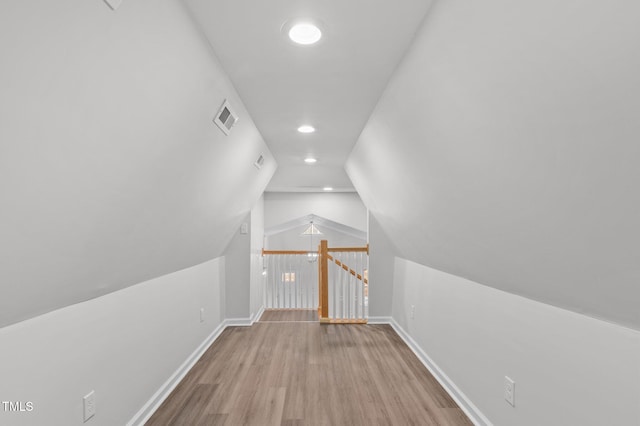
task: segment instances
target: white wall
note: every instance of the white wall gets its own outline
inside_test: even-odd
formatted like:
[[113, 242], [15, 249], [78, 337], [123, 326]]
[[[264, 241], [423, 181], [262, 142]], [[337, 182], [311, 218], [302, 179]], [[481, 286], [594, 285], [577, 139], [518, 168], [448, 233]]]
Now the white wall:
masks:
[[269, 235], [266, 240], [268, 250], [317, 250], [320, 240], [327, 240], [330, 247], [364, 247], [367, 243], [366, 239], [360, 238], [320, 225], [316, 226], [323, 233], [319, 235], [313, 235], [312, 240], [309, 235], [301, 235], [309, 227], [308, 223], [289, 230]]
[[263, 270], [263, 265], [262, 250], [264, 247], [264, 196], [261, 196], [251, 211], [250, 220], [250, 231], [251, 235], [250, 240], [250, 306], [250, 318], [255, 320], [264, 304], [264, 290], [265, 278], [262, 274]]
[[393, 284], [394, 276], [395, 248], [373, 215], [369, 215], [369, 317], [391, 317], [392, 311]]
[[[393, 318], [494, 425], [606, 426], [640, 425], [640, 332], [619, 326], [501, 291], [397, 257], [395, 265], [393, 301]], [[503, 398], [503, 382], [505, 374], [516, 381], [516, 406], [512, 408]], [[415, 319], [410, 318], [410, 306], [415, 304]]]
[[251, 212], [243, 218], [243, 223], [247, 224], [248, 232], [242, 235], [240, 226], [238, 226], [233, 237], [225, 250], [224, 257], [225, 255], [225, 317], [231, 319], [246, 319], [250, 316], [251, 294], [251, 245], [252, 235], [250, 231]]
[[266, 192], [265, 197], [265, 225], [266, 229], [312, 214], [316, 215], [347, 226], [366, 232], [367, 228], [367, 210], [357, 193], [288, 193]]
[[[86, 424], [111, 426], [126, 424], [189, 356], [223, 321], [221, 290], [224, 279], [224, 258], [219, 258], [88, 301], [70, 306], [0, 329], [0, 401], [29, 401], [33, 403], [33, 412], [10, 413], [0, 409], [0, 425], [83, 425], [82, 397], [95, 389], [97, 414]], [[200, 322], [200, 307], [205, 308], [205, 322]]]
[[[393, 317], [480, 411], [495, 425], [640, 425], [640, 285], [640, 245], [640, 194], [635, 187], [639, 180], [640, 134], [640, 56], [632, 54], [640, 48], [639, 4], [622, 0], [567, 2], [545, 0], [516, 2], [447, 0], [435, 2], [416, 38], [389, 83], [347, 163], [346, 171], [382, 231], [388, 236], [399, 257], [394, 267]], [[516, 408], [502, 399], [505, 374], [516, 380]], [[415, 319], [410, 319], [411, 305], [416, 305]]]
[[388, 85], [345, 167], [360, 196], [397, 248], [401, 257], [513, 293], [640, 330], [640, 243], [640, 191], [636, 190], [640, 177], [640, 119], [640, 41], [640, 3], [623, 0], [566, 2], [547, 0], [469, 2], [464, 0], [449, 0], [435, 2], [416, 38]]
[[[125, 0], [115, 13], [101, 0], [22, 1], [7, 0], [0, 7], [0, 135], [0, 236], [0, 327], [67, 305], [83, 301], [220, 256], [235, 230], [268, 183], [276, 163], [203, 35], [197, 30], [183, 3], [177, 0]], [[211, 120], [226, 97], [241, 117], [230, 136], [226, 137]], [[266, 163], [259, 172], [252, 165], [261, 152]]]

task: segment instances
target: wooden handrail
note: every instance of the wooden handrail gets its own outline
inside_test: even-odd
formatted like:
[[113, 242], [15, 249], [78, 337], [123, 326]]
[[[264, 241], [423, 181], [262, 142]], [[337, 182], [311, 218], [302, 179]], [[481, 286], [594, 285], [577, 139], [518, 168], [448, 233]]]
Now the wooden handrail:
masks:
[[[263, 248], [262, 251], [262, 255], [302, 255], [311, 253], [316, 254], [320, 252], [316, 251], [296, 250], [267, 250]], [[368, 245], [365, 247], [339, 247], [331, 248], [327, 247], [327, 252], [364, 252], [369, 253], [369, 247]]]
[[342, 247], [328, 248], [327, 251], [330, 252], [364, 252], [369, 253], [369, 247], [368, 245], [365, 247]]
[[368, 280], [367, 279], [362, 277], [362, 275], [351, 269], [346, 265], [332, 256], [331, 255], [327, 255], [328, 259], [332, 261], [337, 265], [354, 276], [359, 280], [365, 282], [363, 283], [368, 284]]
[[329, 318], [329, 261], [333, 262], [349, 274], [368, 286], [368, 279], [328, 253], [330, 252], [343, 253], [364, 253], [369, 254], [369, 245], [362, 247], [333, 247], [329, 248], [327, 240], [321, 240], [317, 251], [297, 250], [270, 250], [262, 249], [262, 256], [273, 255], [306, 255], [313, 254], [317, 255], [318, 261], [318, 316], [321, 323], [366, 323], [367, 319]]
[[268, 250], [262, 249], [262, 255], [305, 255], [311, 253], [318, 253], [315, 251], [293, 250]]

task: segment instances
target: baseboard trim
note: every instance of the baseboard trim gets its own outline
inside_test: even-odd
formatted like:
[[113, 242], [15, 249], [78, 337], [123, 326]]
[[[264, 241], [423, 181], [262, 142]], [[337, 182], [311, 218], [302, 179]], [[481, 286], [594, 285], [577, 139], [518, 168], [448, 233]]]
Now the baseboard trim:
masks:
[[455, 384], [437, 365], [424, 351], [406, 331], [392, 318], [390, 318], [390, 323], [396, 332], [412, 350], [415, 354], [436, 379], [476, 426], [491, 426], [492, 424], [484, 415], [464, 394]]
[[[264, 305], [254, 318], [237, 318], [224, 320], [198, 347], [135, 415], [127, 424], [127, 426], [143, 426], [206, 351], [228, 326], [250, 326], [258, 320], [264, 311]], [[492, 424], [482, 413], [460, 390], [455, 384], [437, 365], [402, 327], [391, 317], [368, 317], [368, 324], [390, 324], [408, 346], [476, 426], [492, 426]]]
[[226, 327], [226, 321], [223, 321], [198, 347], [173, 374], [158, 390], [150, 399], [134, 416], [127, 424], [127, 426], [141, 426], [145, 424], [153, 414], [187, 374], [206, 351], [220, 335]]
[[265, 310], [264, 304], [258, 311], [258, 312], [251, 320], [252, 324], [253, 324], [259, 320], [263, 314]]
[[252, 322], [251, 318], [231, 318], [225, 320], [224, 323], [226, 327], [231, 326], [251, 326]]
[[156, 392], [149, 400], [134, 416], [127, 424], [127, 426], [143, 426], [164, 401], [191, 369], [195, 364], [226, 328], [232, 326], [251, 326], [261, 316], [264, 311], [263, 306], [253, 321], [251, 318], [239, 318], [225, 319], [198, 347]]
[[391, 324], [393, 320], [392, 319], [391, 317], [386, 317], [378, 316], [376, 317], [369, 317], [368, 320], [368, 324]]

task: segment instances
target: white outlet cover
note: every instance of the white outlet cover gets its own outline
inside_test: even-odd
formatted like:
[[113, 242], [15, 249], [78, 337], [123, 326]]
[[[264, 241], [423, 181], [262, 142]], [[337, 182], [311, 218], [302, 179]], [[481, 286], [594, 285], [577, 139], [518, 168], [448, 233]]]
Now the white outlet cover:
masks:
[[241, 224], [241, 228], [240, 230], [241, 234], [248, 234], [249, 230], [249, 226], [248, 223], [243, 223]]
[[115, 11], [121, 4], [122, 2], [122, 0], [104, 0], [107, 5], [113, 10]]
[[91, 391], [90, 393], [84, 396], [83, 400], [84, 422], [88, 421], [91, 418], [95, 415], [96, 411], [95, 395], [95, 391]]
[[204, 318], [205, 310], [206, 309], [202, 308], [200, 310], [200, 322], [204, 322]]
[[504, 387], [504, 397], [507, 402], [511, 405], [515, 407], [515, 383], [512, 379], [507, 376], [505, 376]]

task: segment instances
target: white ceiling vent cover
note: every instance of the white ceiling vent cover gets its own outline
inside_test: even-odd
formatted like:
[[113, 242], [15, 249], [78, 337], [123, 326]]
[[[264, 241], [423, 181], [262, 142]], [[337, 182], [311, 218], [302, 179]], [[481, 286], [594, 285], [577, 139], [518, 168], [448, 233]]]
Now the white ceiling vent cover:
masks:
[[229, 104], [228, 100], [225, 100], [220, 109], [216, 115], [214, 121], [221, 130], [227, 135], [229, 134], [232, 128], [236, 123], [238, 121], [238, 117]]

